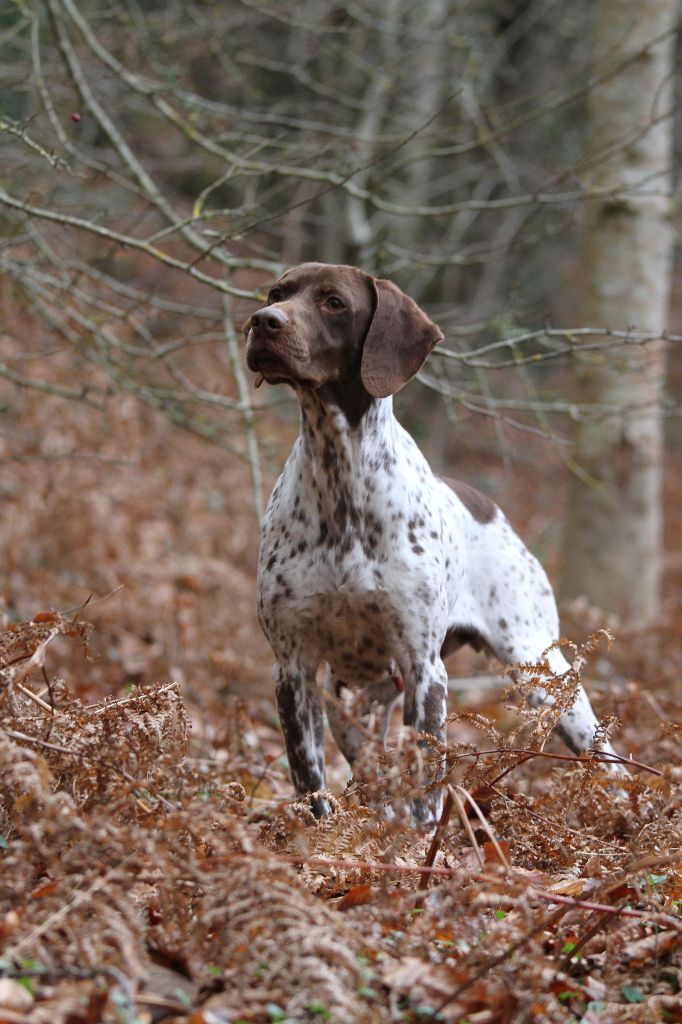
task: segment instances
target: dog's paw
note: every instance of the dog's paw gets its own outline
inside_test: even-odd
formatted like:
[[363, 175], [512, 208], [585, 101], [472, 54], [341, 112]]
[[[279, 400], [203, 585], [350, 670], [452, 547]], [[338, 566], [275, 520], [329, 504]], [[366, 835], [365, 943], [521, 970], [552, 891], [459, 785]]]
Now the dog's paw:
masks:
[[329, 816], [338, 810], [338, 803], [327, 790], [310, 793], [308, 797], [309, 804], [313, 814], [318, 821]]

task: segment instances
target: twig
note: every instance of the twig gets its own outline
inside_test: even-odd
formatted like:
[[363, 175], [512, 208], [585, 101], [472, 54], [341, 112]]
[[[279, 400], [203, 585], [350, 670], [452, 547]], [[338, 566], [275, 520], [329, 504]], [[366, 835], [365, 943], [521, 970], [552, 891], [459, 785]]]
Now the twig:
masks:
[[[503, 850], [493, 832], [489, 823], [483, 814], [479, 806], [470, 793], [458, 784], [455, 788], [467, 799], [479, 820], [483, 828], [488, 834], [500, 861], [509, 872], [511, 870], [511, 866]], [[448, 786], [448, 791], [452, 788]]]
[[[116, 707], [147, 698], [151, 695], [146, 691], [142, 693], [133, 695], [129, 697], [101, 702], [97, 702], [89, 705], [85, 705], [85, 710], [93, 710], [98, 714], [104, 713], [115, 707]], [[178, 692], [179, 682], [173, 681], [152, 692], [154, 696], [159, 696], [169, 691], [174, 689]]]
[[100, 597], [93, 599], [92, 594], [80, 605], [60, 613], [65, 617], [70, 616], [83, 610], [86, 606], [93, 607], [100, 603], [107, 600], [125, 588], [125, 584], [120, 584], [115, 587]]
[[229, 313], [229, 304], [227, 296], [223, 296], [223, 324], [228, 353], [237, 387], [247, 439], [247, 444], [252, 480], [254, 505], [259, 524], [263, 522], [265, 509], [264, 502], [262, 473], [250, 390], [243, 371], [242, 358], [239, 351], [233, 323]]
[[[189, 1015], [192, 1011], [192, 1007], [173, 999], [153, 994], [153, 993], [144, 992], [136, 994], [135, 999], [136, 1004], [143, 1006], [157, 1007], [173, 1011], [172, 1016], [184, 1016]], [[160, 1019], [164, 1019], [167, 1015], [164, 1014]], [[152, 1019], [159, 1019], [156, 1014]], [[204, 1015], [199, 1014], [199, 1018]]]
[[[512, 337], [485, 344], [477, 348], [464, 351], [443, 348], [436, 351], [439, 357], [484, 369], [503, 369], [525, 364], [533, 364], [574, 352], [581, 353], [628, 346], [641, 346], [657, 341], [682, 342], [682, 336], [665, 330], [660, 333], [620, 330], [603, 327], [578, 327], [574, 328], [544, 328], [528, 331]], [[480, 357], [489, 353], [514, 347], [534, 341], [540, 341], [545, 338], [554, 339], [564, 344], [547, 352], [518, 356], [514, 359], [497, 362], [482, 361]], [[605, 341], [588, 342], [574, 340], [589, 337], [609, 339]]]
[[480, 869], [484, 867], [484, 858], [476, 839], [464, 806], [459, 795], [453, 787], [448, 786], [448, 790], [451, 794], [459, 815], [472, 847], [476, 855]]
[[80, 401], [97, 409], [103, 409], [103, 404], [90, 398], [91, 387], [85, 384], [77, 388], [71, 388], [58, 384], [24, 376], [13, 371], [3, 363], [0, 363], [0, 377], [4, 378], [18, 387], [34, 390], [70, 400]]
[[227, 284], [222, 278], [204, 273], [192, 264], [174, 257], [145, 240], [110, 229], [98, 223], [55, 211], [48, 208], [39, 207], [10, 195], [6, 190], [0, 188], [0, 202], [29, 216], [76, 228], [117, 243], [125, 248], [129, 248], [142, 252], [167, 266], [183, 271], [202, 283], [222, 292], [242, 298], [253, 299], [253, 293]]
[[12, 739], [49, 749], [58, 752], [73, 755], [77, 755], [78, 751], [34, 737], [9, 729], [2, 727], [3, 733]]
[[528, 759], [539, 757], [563, 762], [579, 764], [591, 764], [595, 762], [602, 764], [612, 764], [617, 763], [641, 769], [659, 777], [664, 776], [662, 771], [642, 762], [615, 754], [600, 752], [588, 756], [584, 755], [578, 755], [562, 754], [528, 748], [513, 748], [496, 748], [488, 750], [473, 751], [455, 755], [456, 760], [469, 756], [474, 756], [478, 757], [495, 754], [511, 753], [525, 755], [529, 755]]
[[[263, 859], [271, 862], [295, 865], [299, 866], [332, 867], [401, 874], [421, 874], [425, 872], [433, 876], [452, 877], [460, 872], [462, 868], [448, 868], [426, 867], [422, 865], [394, 864], [383, 862], [373, 862], [314, 856], [281, 854], [273, 857], [268, 856]], [[239, 855], [253, 860], [253, 854], [224, 854], [226, 855], [208, 856], [204, 859], [212, 863], [229, 862]]]
[[495, 789], [496, 785], [508, 774], [528, 761], [532, 759], [532, 754], [525, 755], [513, 765], [509, 766], [501, 772], [490, 782], [486, 784], [496, 792], [500, 792]]
[[637, 910], [625, 907], [615, 908], [607, 904], [599, 903], [574, 897], [566, 896], [531, 886], [528, 893], [545, 902], [562, 904], [604, 914], [611, 914], [651, 922], [662, 921], [669, 927], [682, 932], [682, 921], [670, 914], [648, 910]]
[[13, 685], [22, 693], [44, 710], [52, 714], [60, 714], [60, 712], [55, 709], [40, 697], [22, 684], [14, 682]]
[[452, 796], [451, 787], [448, 786], [440, 819], [432, 840], [425, 860], [423, 873], [418, 884], [418, 890], [422, 891], [427, 889], [431, 874], [430, 869], [432, 868], [454, 805], [454, 801]]
[[589, 940], [620, 914], [621, 906], [601, 914], [590, 928], [580, 936], [577, 942], [573, 943], [570, 951], [562, 960], [557, 968], [559, 972], [566, 972], [570, 970], [572, 961], [580, 950], [584, 947]]

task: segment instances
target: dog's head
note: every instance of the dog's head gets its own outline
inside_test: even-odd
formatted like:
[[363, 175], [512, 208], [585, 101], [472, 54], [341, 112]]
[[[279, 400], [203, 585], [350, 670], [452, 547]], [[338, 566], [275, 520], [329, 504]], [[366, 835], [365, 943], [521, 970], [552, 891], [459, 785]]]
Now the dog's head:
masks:
[[319, 388], [337, 381], [347, 385], [362, 386], [371, 397], [382, 398], [397, 392], [415, 375], [434, 346], [442, 340], [442, 332], [411, 299], [390, 281], [377, 279], [359, 269], [347, 266], [307, 263], [288, 270], [276, 281], [269, 291], [267, 305], [252, 315], [245, 325], [247, 365], [270, 383], [287, 382], [303, 388]]

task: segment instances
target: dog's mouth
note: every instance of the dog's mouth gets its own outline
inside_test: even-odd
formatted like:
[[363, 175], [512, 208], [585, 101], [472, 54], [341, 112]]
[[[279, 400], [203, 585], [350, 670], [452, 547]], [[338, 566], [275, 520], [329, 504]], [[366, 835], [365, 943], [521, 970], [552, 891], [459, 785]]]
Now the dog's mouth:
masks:
[[267, 349], [247, 351], [247, 366], [256, 373], [255, 388], [259, 388], [265, 381], [271, 385], [286, 383], [307, 389], [318, 387], [320, 383], [296, 372], [293, 368], [289, 367], [282, 356]]
[[256, 373], [256, 388], [266, 381], [271, 384], [281, 383], [291, 379], [283, 359], [277, 354], [267, 349], [261, 348], [256, 349], [252, 348], [247, 351], [247, 366]]

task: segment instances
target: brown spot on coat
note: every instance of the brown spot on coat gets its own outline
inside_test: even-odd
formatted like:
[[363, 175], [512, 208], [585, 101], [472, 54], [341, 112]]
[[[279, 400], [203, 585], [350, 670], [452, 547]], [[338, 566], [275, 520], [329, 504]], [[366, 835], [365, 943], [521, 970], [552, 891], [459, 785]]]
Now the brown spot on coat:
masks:
[[424, 723], [423, 730], [437, 736], [442, 729], [445, 715], [445, 690], [440, 684], [432, 683], [429, 687], [425, 695], [424, 702]]
[[485, 525], [493, 521], [498, 509], [497, 505], [489, 498], [473, 487], [464, 482], [445, 477], [439, 477], [445, 484], [450, 487], [478, 523]]

